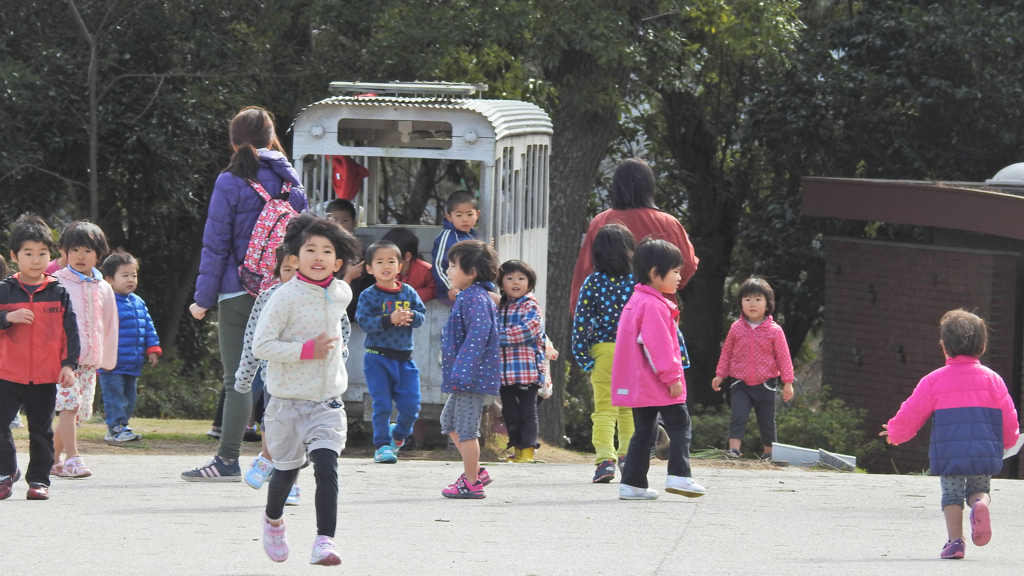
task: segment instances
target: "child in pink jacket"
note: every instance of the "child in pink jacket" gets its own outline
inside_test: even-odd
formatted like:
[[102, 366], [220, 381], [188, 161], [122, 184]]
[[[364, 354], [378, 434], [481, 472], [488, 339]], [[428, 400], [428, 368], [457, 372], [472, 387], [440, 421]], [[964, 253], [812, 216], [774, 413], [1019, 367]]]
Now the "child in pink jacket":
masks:
[[941, 503], [949, 536], [940, 554], [943, 559], [963, 558], [966, 546], [963, 537], [963, 511], [965, 502], [971, 507], [970, 518], [973, 544], [984, 547], [992, 537], [989, 513], [991, 476], [1000, 473], [1004, 449], [1015, 446], [1019, 437], [1018, 416], [1005, 384], [1000, 376], [980, 363], [979, 358], [986, 350], [987, 328], [983, 319], [962, 309], [946, 312], [940, 322], [940, 342], [947, 364], [924, 377], [880, 434], [891, 444], [897, 445], [910, 440], [927, 420], [933, 417], [929, 451], [931, 474], [940, 476], [942, 492]]
[[[97, 225], [86, 222], [74, 222], [66, 227], [59, 240], [60, 251], [66, 256], [68, 265], [53, 274], [68, 293], [77, 319], [81, 350], [74, 385], [68, 388], [58, 388], [55, 409], [60, 414], [54, 437], [55, 460], [50, 475], [82, 478], [92, 475], [77, 451], [77, 424], [91, 418], [96, 386], [96, 369], [113, 370], [117, 363], [119, 316], [113, 290], [96, 268], [109, 252], [106, 236]], [[61, 451], [66, 452], [67, 460], [61, 461]]]
[[668, 470], [665, 486], [667, 492], [693, 497], [702, 496], [707, 490], [692, 479], [689, 463], [690, 421], [686, 405], [686, 388], [677, 333], [678, 307], [662, 295], [675, 293], [681, 280], [682, 256], [678, 248], [667, 241], [647, 238], [635, 250], [632, 264], [634, 278], [639, 282], [622, 312], [618, 326], [612, 372], [612, 405], [631, 407], [635, 430], [630, 442], [619, 488], [619, 498], [626, 500], [652, 500], [658, 498], [658, 492], [648, 488], [647, 475], [653, 439], [656, 435], [659, 413], [670, 439]]

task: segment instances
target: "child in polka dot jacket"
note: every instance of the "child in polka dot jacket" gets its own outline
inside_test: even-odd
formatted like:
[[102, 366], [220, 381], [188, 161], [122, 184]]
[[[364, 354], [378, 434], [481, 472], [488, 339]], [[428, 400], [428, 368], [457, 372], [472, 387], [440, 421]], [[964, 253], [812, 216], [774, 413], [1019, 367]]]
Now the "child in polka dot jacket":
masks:
[[[622, 310], [633, 294], [635, 282], [630, 268], [635, 244], [633, 235], [623, 224], [613, 223], [602, 227], [595, 236], [591, 254], [594, 270], [585, 280], [580, 290], [574, 317], [572, 332], [572, 352], [577, 363], [583, 371], [590, 372], [594, 396], [594, 411], [592, 415], [592, 440], [595, 450], [595, 466], [594, 483], [609, 483], [614, 477], [617, 463], [621, 473], [634, 429], [633, 417], [630, 408], [614, 406], [612, 402], [612, 368], [616, 345], [616, 335]], [[616, 450], [616, 423], [618, 432], [618, 450]]]
[[480, 450], [480, 424], [486, 397], [499, 394], [501, 374], [499, 324], [496, 307], [490, 293], [498, 272], [497, 254], [489, 245], [476, 239], [455, 243], [448, 253], [447, 277], [458, 292], [451, 313], [442, 333], [442, 391], [449, 394], [440, 418], [443, 433], [450, 436], [462, 456], [465, 472], [441, 493], [447, 498], [480, 499], [485, 497], [483, 488], [492, 481], [485, 469], [479, 466]]
[[772, 445], [776, 438], [775, 411], [776, 395], [780, 379], [783, 384], [782, 396], [784, 401], [789, 401], [793, 396], [794, 373], [788, 345], [782, 328], [772, 320], [775, 301], [773, 290], [767, 282], [760, 278], [750, 278], [741, 285], [738, 295], [738, 304], [742, 317], [733, 323], [726, 338], [712, 384], [714, 390], [718, 392], [724, 379], [731, 376], [736, 379], [730, 386], [732, 414], [729, 429], [729, 444], [728, 457], [738, 458], [750, 411], [753, 406], [756, 415], [763, 449], [762, 459], [771, 459]]

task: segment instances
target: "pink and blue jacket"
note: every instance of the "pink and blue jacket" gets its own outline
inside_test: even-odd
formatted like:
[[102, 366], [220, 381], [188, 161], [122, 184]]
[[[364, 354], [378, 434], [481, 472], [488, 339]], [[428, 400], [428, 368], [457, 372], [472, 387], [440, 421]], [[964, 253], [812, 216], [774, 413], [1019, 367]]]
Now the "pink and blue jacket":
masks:
[[929, 452], [931, 474], [942, 476], [985, 475], [991, 476], [999, 473], [1002, 467], [1002, 456], [1004, 449], [1015, 445], [1019, 437], [1018, 415], [1003, 379], [975, 358], [967, 356], [947, 358], [946, 365], [925, 376], [888, 424], [889, 439], [896, 445], [912, 439], [928, 418], [934, 416], [931, 434]]
[[[678, 307], [655, 289], [642, 284], [637, 284], [631, 297], [622, 311], [618, 325], [612, 373], [612, 402], [614, 406], [637, 407], [664, 406], [686, 403], [686, 389], [677, 330]], [[677, 381], [683, 384], [682, 394], [676, 398], [669, 395], [669, 387]]]

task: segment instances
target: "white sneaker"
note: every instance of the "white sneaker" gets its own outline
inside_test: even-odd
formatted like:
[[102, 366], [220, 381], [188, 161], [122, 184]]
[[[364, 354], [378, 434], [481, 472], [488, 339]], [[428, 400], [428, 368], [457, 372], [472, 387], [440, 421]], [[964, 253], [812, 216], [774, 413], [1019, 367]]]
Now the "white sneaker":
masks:
[[671, 493], [693, 498], [702, 496], [706, 493], [706, 489], [702, 486], [696, 483], [692, 478], [669, 475], [666, 476], [665, 491]]
[[639, 488], [620, 483], [619, 490], [619, 499], [626, 500], [653, 500], [658, 498], [658, 491], [647, 488]]
[[315, 541], [309, 564], [327, 566], [340, 565], [341, 561], [340, 557], [337, 553], [333, 539], [327, 536], [318, 535]]

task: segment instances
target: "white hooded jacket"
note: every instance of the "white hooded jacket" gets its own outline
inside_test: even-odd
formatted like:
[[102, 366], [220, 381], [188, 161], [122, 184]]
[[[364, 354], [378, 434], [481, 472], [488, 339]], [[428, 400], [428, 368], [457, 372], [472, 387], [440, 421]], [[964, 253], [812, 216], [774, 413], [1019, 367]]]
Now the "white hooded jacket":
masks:
[[[253, 339], [252, 350], [254, 357], [268, 361], [266, 387], [273, 397], [317, 401], [323, 401], [341, 396], [348, 387], [347, 373], [344, 360], [347, 343], [343, 338], [342, 323], [353, 294], [348, 284], [340, 280], [333, 280], [326, 289], [294, 277], [276, 290], [265, 306], [258, 321]], [[307, 341], [314, 339], [322, 333], [338, 340], [325, 359], [301, 359], [303, 347]]]

